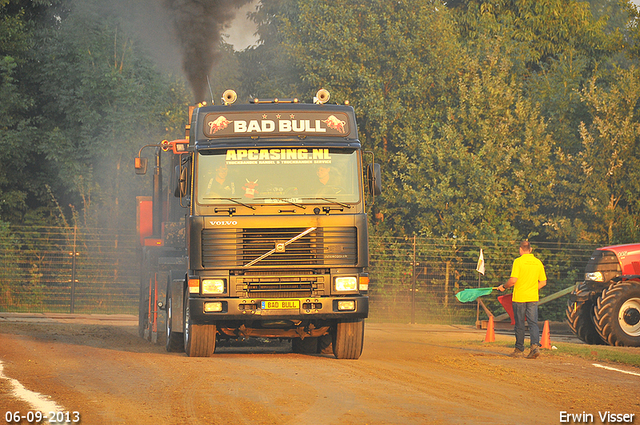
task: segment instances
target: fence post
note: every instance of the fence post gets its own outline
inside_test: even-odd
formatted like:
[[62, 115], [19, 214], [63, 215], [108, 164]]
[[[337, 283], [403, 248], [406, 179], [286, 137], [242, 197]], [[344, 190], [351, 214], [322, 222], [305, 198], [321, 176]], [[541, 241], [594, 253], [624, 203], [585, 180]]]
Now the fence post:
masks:
[[75, 298], [75, 294], [76, 272], [76, 260], [77, 252], [76, 248], [77, 238], [77, 226], [74, 226], [74, 234], [72, 251], [71, 256], [72, 254], [72, 267], [71, 290], [70, 313], [74, 314]]
[[414, 233], [413, 238], [413, 250], [412, 273], [412, 285], [411, 308], [411, 324], [415, 324], [415, 313], [416, 301], [415, 297], [416, 291], [416, 236]]
[[444, 303], [445, 307], [448, 307], [448, 298], [450, 282], [450, 272], [451, 260], [447, 260], [445, 263], [445, 273], [444, 294]]

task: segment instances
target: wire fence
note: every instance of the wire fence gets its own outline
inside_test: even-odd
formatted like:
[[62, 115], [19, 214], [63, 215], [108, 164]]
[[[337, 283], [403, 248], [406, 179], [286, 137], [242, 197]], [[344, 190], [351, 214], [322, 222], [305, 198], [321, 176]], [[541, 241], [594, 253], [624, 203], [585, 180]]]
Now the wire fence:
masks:
[[[101, 229], [38, 227], [21, 227], [0, 225], [0, 311], [23, 312], [53, 312], [138, 314], [140, 259], [138, 236], [133, 234], [113, 234]], [[516, 241], [490, 241], [425, 238], [391, 238], [372, 236], [370, 240], [370, 318], [375, 321], [413, 323], [473, 324], [479, 309], [476, 303], [459, 303], [454, 294], [465, 288], [497, 286], [508, 279], [513, 261], [518, 254]], [[585, 265], [596, 246], [564, 243], [532, 243], [534, 253], [545, 265], [549, 282], [540, 295], [549, 295], [573, 285], [582, 278]], [[540, 320], [563, 320], [566, 303], [565, 297], [540, 306]], [[488, 309], [495, 315], [504, 313], [494, 294], [482, 298]], [[486, 272], [482, 276], [476, 270], [480, 248], [483, 252]]]
[[[461, 303], [454, 297], [461, 289], [498, 286], [509, 278], [513, 261], [518, 255], [519, 241], [489, 241], [471, 240], [461, 241], [454, 238], [387, 238], [373, 237], [370, 241], [370, 277], [371, 316], [372, 320], [412, 323], [474, 324], [479, 313], [477, 303]], [[547, 286], [541, 290], [541, 297], [553, 294], [574, 285], [582, 279], [586, 264], [596, 246], [585, 244], [531, 242], [534, 254], [543, 261], [548, 279]], [[561, 297], [540, 306], [540, 320], [564, 320], [566, 297]], [[496, 298], [500, 293], [495, 292], [482, 300], [494, 315], [506, 313]], [[485, 274], [481, 274], [476, 271], [481, 248], [484, 256]], [[487, 319], [484, 311], [480, 309], [480, 319]]]
[[49, 227], [0, 227], [0, 311], [29, 312], [106, 313], [136, 313], [139, 294], [139, 255], [137, 251], [137, 240], [135, 235], [114, 235], [98, 229], [61, 228]]

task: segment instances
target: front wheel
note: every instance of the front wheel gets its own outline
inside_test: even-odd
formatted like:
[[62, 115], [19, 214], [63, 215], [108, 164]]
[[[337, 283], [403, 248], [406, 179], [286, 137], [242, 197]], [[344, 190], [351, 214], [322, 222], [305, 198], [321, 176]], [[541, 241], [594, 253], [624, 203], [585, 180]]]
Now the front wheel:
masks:
[[364, 319], [356, 319], [352, 320], [341, 320], [336, 323], [335, 327], [332, 331], [332, 343], [334, 356], [338, 359], [358, 359], [362, 353], [364, 338]]
[[593, 320], [593, 308], [594, 306], [592, 301], [588, 300], [582, 303], [569, 305], [566, 310], [566, 317], [569, 325], [576, 336], [585, 343], [592, 345], [601, 345], [606, 343], [599, 334]]
[[636, 281], [623, 281], [613, 283], [603, 291], [597, 302], [594, 312], [594, 321], [599, 333], [610, 345], [623, 346], [640, 346], [640, 282]]
[[190, 313], [188, 302], [188, 294], [185, 294], [184, 301], [184, 346], [186, 354], [190, 357], [208, 357], [212, 356], [215, 350], [217, 329], [215, 324], [194, 324], [191, 322]]

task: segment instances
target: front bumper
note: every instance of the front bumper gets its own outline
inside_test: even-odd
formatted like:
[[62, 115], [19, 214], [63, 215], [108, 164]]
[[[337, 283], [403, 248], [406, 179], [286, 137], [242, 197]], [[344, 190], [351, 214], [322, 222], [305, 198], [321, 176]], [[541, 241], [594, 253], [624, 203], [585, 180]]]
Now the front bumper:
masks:
[[[190, 319], [197, 323], [209, 323], [225, 321], [249, 320], [256, 321], [270, 321], [278, 319], [287, 320], [305, 320], [316, 319], [320, 320], [335, 319], [365, 319], [368, 315], [368, 297], [361, 295], [354, 296], [289, 298], [285, 300], [279, 299], [263, 299], [196, 297], [188, 299]], [[339, 305], [349, 305], [348, 301], [353, 301], [353, 310], [340, 310]], [[208, 311], [213, 307], [219, 307], [220, 311]], [[288, 301], [283, 305], [282, 301]], [[280, 301], [276, 305], [275, 301]]]

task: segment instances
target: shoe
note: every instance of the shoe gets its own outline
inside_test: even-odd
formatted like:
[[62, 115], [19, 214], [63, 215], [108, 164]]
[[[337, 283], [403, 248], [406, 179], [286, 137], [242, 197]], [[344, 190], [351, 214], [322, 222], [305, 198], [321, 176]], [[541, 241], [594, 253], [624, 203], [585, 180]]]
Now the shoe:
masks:
[[534, 359], [538, 358], [540, 354], [539, 345], [533, 345], [531, 348], [529, 353], [526, 358], [529, 359]]
[[524, 357], [524, 351], [516, 348], [514, 350], [509, 356], [513, 358], [519, 358]]

